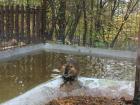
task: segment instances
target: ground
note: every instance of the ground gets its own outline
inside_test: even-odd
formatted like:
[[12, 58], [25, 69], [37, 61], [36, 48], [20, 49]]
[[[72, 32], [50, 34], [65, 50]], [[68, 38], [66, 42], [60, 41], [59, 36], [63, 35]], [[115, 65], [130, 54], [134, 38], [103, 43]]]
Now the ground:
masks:
[[67, 97], [60, 99], [53, 100], [47, 104], [45, 105], [132, 105], [132, 101], [128, 101], [127, 99], [127, 101], [123, 98], [119, 99], [115, 99], [104, 97], [97, 97], [83, 96], [72, 96], [74, 97], [70, 96], [72, 97]]

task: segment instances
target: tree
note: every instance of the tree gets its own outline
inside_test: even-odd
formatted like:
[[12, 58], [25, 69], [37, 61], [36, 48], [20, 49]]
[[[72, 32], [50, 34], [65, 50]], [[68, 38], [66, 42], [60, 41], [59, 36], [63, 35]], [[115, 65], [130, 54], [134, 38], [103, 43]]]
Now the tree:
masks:
[[124, 25], [132, 12], [133, 12], [139, 1], [140, 0], [130, 0], [128, 3], [126, 12], [123, 18], [123, 20], [121, 25], [118, 30], [118, 31], [115, 36], [110, 45], [110, 47], [114, 47], [115, 44], [119, 36], [121, 31], [122, 31]]
[[[74, 2], [73, 0], [73, 4], [75, 4], [75, 6], [71, 6], [75, 9], [73, 10], [68, 10], [72, 12], [69, 13], [72, 15], [68, 16], [67, 21], [67, 29], [66, 36], [68, 36], [68, 39], [71, 43], [73, 39], [77, 28], [80, 20], [81, 19], [82, 11], [82, 4], [81, 6], [82, 2], [81, 0], [78, 0]], [[71, 19], [68, 19], [69, 18]]]
[[87, 25], [88, 25], [87, 21], [87, 17], [86, 4], [85, 0], [81, 1], [83, 2], [83, 8], [84, 20], [83, 19], [84, 23], [84, 28], [83, 26], [84, 31], [83, 36], [83, 44], [85, 47], [86, 42], [87, 32], [87, 27], [88, 29]]
[[65, 43], [65, 35], [66, 21], [65, 17], [66, 13], [66, 0], [59, 0], [59, 3], [60, 7], [59, 5], [58, 18], [58, 24], [59, 30], [59, 34], [57, 39], [63, 41], [61, 42]]

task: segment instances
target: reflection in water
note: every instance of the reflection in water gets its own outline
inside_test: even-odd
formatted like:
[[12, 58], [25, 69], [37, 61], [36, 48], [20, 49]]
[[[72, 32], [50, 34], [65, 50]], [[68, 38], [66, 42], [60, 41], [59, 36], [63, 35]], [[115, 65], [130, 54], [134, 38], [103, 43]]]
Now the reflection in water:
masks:
[[[44, 54], [33, 55], [27, 56], [21, 59], [16, 61], [5, 63], [0, 64], [0, 102], [2, 102], [14, 97], [38, 85], [39, 84], [49, 80], [50, 79], [60, 74], [59, 70], [58, 70], [61, 65], [65, 63], [68, 55], [64, 54], [48, 53], [42, 53]], [[85, 56], [75, 56], [75, 57], [79, 62], [82, 76], [91, 77], [102, 78], [113, 79], [130, 80], [134, 80], [135, 68], [135, 64], [131, 62], [115, 60], [105, 59], [101, 59], [93, 57]]]
[[5, 63], [0, 65], [0, 101], [1, 102], [18, 95], [21, 94], [31, 88], [37, 85], [50, 79], [52, 74], [51, 71], [56, 67], [58, 67], [61, 62], [62, 61], [64, 60], [64, 56], [62, 54], [58, 54], [56, 55], [53, 53], [45, 53], [47, 54], [42, 54], [30, 56], [25, 57], [22, 59], [18, 61], [8, 62], [10, 63]]

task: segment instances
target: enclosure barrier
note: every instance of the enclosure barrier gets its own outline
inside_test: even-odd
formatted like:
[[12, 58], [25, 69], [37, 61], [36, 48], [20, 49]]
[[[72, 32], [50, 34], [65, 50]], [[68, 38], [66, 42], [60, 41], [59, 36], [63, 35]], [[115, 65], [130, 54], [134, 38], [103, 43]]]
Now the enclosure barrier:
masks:
[[16, 48], [3, 51], [0, 52], [0, 62], [10, 61], [13, 60], [21, 58], [25, 56], [26, 55], [34, 54], [44, 52], [50, 52], [63, 53], [75, 55], [83, 55], [99, 57], [115, 59], [125, 60], [129, 60], [135, 62], [136, 60], [137, 53], [135, 52], [129, 51], [113, 50], [97, 48], [93, 48], [74, 46], [65, 45], [57, 44], [43, 43], [45, 44], [39, 44], [26, 46], [21, 48], [19, 47]]
[[45, 29], [42, 27], [46, 27], [43, 25], [46, 24], [44, 20], [46, 19], [44, 16], [44, 14], [47, 12], [44, 10], [44, 6], [32, 6], [32, 7], [28, 5], [27, 6], [21, 5], [15, 5], [17, 6], [12, 5], [8, 5], [2, 6], [1, 4], [0, 9], [0, 50], [3, 50], [7, 48], [11, 48], [14, 46], [19, 46], [26, 45], [32, 43], [36, 43], [43, 42], [46, 38], [47, 34], [45, 34]]

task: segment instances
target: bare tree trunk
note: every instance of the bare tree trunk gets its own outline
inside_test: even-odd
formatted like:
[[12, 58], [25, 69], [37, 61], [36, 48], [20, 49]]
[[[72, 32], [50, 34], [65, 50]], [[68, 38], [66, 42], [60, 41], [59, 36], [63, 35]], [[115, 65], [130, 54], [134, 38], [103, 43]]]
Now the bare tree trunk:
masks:
[[91, 0], [91, 13], [90, 26], [90, 40], [89, 38], [90, 42], [90, 46], [94, 45], [93, 44], [93, 6], [94, 2], [95, 1]]
[[53, 39], [53, 34], [55, 30], [56, 24], [56, 19], [57, 21], [56, 16], [55, 6], [54, 2], [56, 1], [52, 0], [49, 0], [49, 2], [51, 9], [52, 16], [51, 19], [51, 25], [52, 23], [50, 30], [49, 35], [50, 33], [50, 40]]
[[86, 42], [87, 32], [87, 19], [86, 6], [86, 2], [87, 1], [83, 0], [83, 7], [84, 19], [84, 27], [83, 40], [83, 44], [85, 47]]
[[59, 34], [57, 39], [63, 42], [64, 45], [65, 41], [65, 34], [66, 22], [65, 18], [66, 6], [66, 0], [59, 0], [60, 5], [58, 15], [58, 22], [59, 30]]
[[47, 25], [46, 20], [47, 22], [46, 17], [47, 17], [46, 14], [47, 4], [47, 0], [43, 0], [42, 7], [42, 27], [41, 32], [42, 36], [41, 34], [42, 38], [42, 41], [45, 41], [47, 38], [45, 34], [46, 31], [48, 31], [48, 29], [46, 29], [46, 23]]
[[76, 31], [76, 29], [80, 19], [82, 12], [81, 14], [82, 10], [81, 2], [77, 4], [76, 5], [76, 10], [74, 14], [74, 19], [71, 26], [70, 27], [70, 28], [67, 33], [68, 36], [70, 41], [71, 42], [73, 38]]
[[94, 19], [95, 19], [95, 25], [94, 23], [95, 27], [95, 32], [98, 36], [99, 35], [102, 29], [102, 21], [101, 17], [102, 15], [102, 11], [104, 7], [105, 4], [104, 4], [102, 0], [98, 0], [96, 1], [97, 3], [97, 7], [96, 5], [97, 10], [96, 11], [96, 15]]

